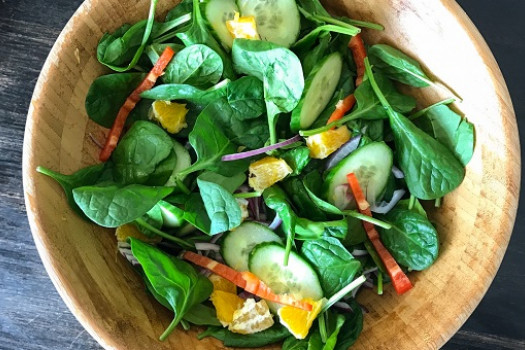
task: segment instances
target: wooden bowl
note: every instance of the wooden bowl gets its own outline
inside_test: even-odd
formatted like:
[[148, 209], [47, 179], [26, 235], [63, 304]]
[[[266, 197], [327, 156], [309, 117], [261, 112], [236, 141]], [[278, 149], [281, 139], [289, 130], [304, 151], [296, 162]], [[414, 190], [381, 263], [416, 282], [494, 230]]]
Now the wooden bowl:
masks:
[[[453, 0], [333, 0], [325, 3], [333, 12], [380, 23], [387, 27], [384, 32], [364, 31], [369, 43], [384, 42], [397, 46], [424, 64], [426, 70], [462, 97], [464, 102], [455, 106], [476, 126], [476, 149], [462, 186], [444, 199], [442, 207], [432, 212], [432, 219], [436, 222], [441, 241], [440, 257], [432, 267], [424, 272], [409, 274], [416, 287], [404, 296], [397, 296], [389, 286], [383, 296], [363, 292], [358, 300], [369, 310], [365, 317], [364, 331], [355, 347], [359, 349], [435, 349], [440, 347], [458, 330], [475, 308], [493, 280], [508, 244], [516, 214], [520, 179], [520, 152], [517, 126], [510, 97], [496, 61], [480, 34], [460, 7]], [[135, 22], [147, 16], [149, 0], [86, 0], [68, 23], [53, 48], [38, 79], [28, 114], [24, 145], [23, 171], [26, 205], [34, 240], [49, 275], [68, 307], [93, 337], [106, 349], [222, 349], [221, 343], [212, 339], [197, 341], [195, 329], [189, 332], [178, 331], [165, 342], [159, 342], [158, 337], [171, 320], [171, 314], [147, 295], [140, 279], [118, 254], [112, 232], [83, 221], [69, 209], [62, 190], [55, 182], [34, 171], [39, 164], [67, 174], [97, 161], [97, 148], [89, 137], [90, 133], [101, 139], [106, 131], [89, 121], [84, 110], [84, 99], [91, 81], [107, 71], [96, 61], [95, 51], [98, 40], [104, 32], [112, 31], [126, 22]], [[427, 88], [413, 92], [425, 106], [451, 95], [444, 90]], [[174, 2], [160, 0], [160, 12], [164, 13]]]

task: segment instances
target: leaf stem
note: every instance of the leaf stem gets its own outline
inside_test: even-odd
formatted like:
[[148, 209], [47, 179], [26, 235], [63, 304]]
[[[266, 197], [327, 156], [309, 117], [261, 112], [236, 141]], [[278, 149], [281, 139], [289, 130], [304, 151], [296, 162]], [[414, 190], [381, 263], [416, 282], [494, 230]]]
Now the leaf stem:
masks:
[[325, 312], [327, 310], [337, 302], [339, 301], [345, 296], [353, 290], [358, 287], [366, 281], [366, 276], [362, 275], [343, 288], [331, 297], [323, 307], [321, 311], [321, 312]]
[[[163, 24], [158, 31], [155, 32], [155, 35], [154, 42], [162, 42], [168, 39], [172, 38], [174, 33], [169, 33], [169, 37], [162, 35], [173, 29], [185, 23], [190, 21], [192, 17], [192, 13], [187, 13], [183, 15], [168, 22], [164, 23]], [[163, 38], [166, 37], [168, 38]]]
[[180, 178], [177, 178], [176, 180], [176, 184], [184, 194], [188, 195], [192, 192], [189, 189], [183, 182]]
[[326, 317], [326, 312], [325, 314], [324, 312], [320, 314], [318, 318], [319, 328], [321, 339], [321, 340], [323, 344], [326, 343], [328, 336], [327, 336]]
[[381, 271], [378, 271], [377, 289], [377, 293], [378, 295], [382, 295], [383, 293], [383, 273], [382, 275]]
[[435, 207], [438, 208], [441, 206], [442, 201], [442, 197], [438, 198], [435, 200]]
[[359, 119], [364, 112], [363, 110], [355, 110], [355, 111], [338, 120], [321, 127], [315, 129], [307, 130], [302, 130], [298, 133], [302, 136], [311, 136], [330, 130], [335, 127], [339, 127], [343, 125], [352, 120]]
[[237, 193], [233, 194], [234, 198], [245, 198], [243, 199], [252, 198], [260, 197], [262, 194], [262, 192], [240, 192], [242, 193]]
[[367, 215], [362, 214], [356, 211], [350, 210], [345, 210], [347, 211], [342, 211], [343, 215], [347, 215], [363, 221], [368, 222], [375, 225], [387, 230], [391, 229], [392, 225], [388, 223], [369, 216]]
[[179, 238], [170, 235], [160, 230], [146, 222], [143, 218], [139, 218], [134, 221], [141, 226], [153, 232], [158, 235], [177, 244], [186, 249], [195, 249], [195, 247], [189, 243]]
[[160, 341], [164, 341], [173, 331], [179, 322], [178, 318], [176, 316], [172, 321], [168, 327], [162, 334], [159, 338]]
[[455, 102], [457, 100], [454, 98], [449, 98], [444, 100], [443, 100], [436, 103], [421, 110], [416, 112], [409, 116], [409, 120], [414, 120], [422, 116], [428, 112], [431, 109], [438, 106], [443, 105], [447, 105]]
[[[314, 15], [314, 17], [322, 21], [350, 29], [355, 31], [356, 30], [361, 30], [354, 24], [357, 22], [363, 24], [365, 24], [360, 26], [369, 28], [374, 29], [381, 28], [378, 30], [383, 30], [384, 28], [383, 27], [373, 23], [358, 21], [353, 21], [353, 23], [349, 23], [332, 17], [320, 15]], [[370, 25], [375, 28], [372, 28], [368, 25]]]
[[415, 204], [416, 198], [415, 196], [411, 194], [410, 197], [408, 207], [409, 210], [412, 210]]
[[181, 325], [185, 331], [191, 330], [190, 329], [190, 325], [187, 321], [186, 322], [183, 318], [180, 322]]

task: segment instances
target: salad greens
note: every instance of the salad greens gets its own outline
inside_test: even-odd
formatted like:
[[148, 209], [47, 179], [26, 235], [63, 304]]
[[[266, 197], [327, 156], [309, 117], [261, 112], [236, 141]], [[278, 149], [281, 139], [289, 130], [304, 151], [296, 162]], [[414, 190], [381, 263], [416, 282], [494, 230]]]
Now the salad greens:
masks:
[[[415, 112], [416, 100], [398, 89], [400, 83], [416, 88], [435, 85], [420, 63], [398, 49], [382, 43], [366, 47], [359, 34], [363, 28], [382, 30], [382, 25], [330, 15], [317, 0], [282, 0], [277, 4], [260, 0], [183, 0], [161, 21], [155, 21], [156, 0], [152, 0], [148, 18], [132, 25], [126, 24], [100, 38], [96, 53], [98, 61], [115, 72], [97, 78], [91, 84], [84, 103], [88, 117], [103, 128], [126, 128], [122, 137], [110, 132], [107, 142], [116, 142], [107, 161], [66, 175], [38, 166], [37, 171], [54, 179], [62, 188], [70, 207], [80, 216], [103, 227], [117, 228], [118, 249], [131, 262], [153, 298], [174, 313], [172, 322], [159, 339], [164, 341], [179, 324], [186, 330], [193, 325], [209, 327], [197, 337], [213, 337], [232, 347], [258, 347], [282, 341], [284, 350], [343, 350], [353, 346], [363, 329], [363, 313], [355, 298], [362, 285], [381, 294], [392, 280], [397, 291], [392, 264], [404, 275], [403, 270], [427, 270], [439, 257], [439, 236], [420, 200], [440, 200], [461, 184], [475, 148], [475, 127], [453, 109], [451, 97]], [[268, 37], [291, 42], [285, 47], [270, 41]], [[293, 17], [283, 22], [283, 9]], [[385, 264], [385, 251], [392, 260]], [[214, 273], [209, 279], [204, 269]]]

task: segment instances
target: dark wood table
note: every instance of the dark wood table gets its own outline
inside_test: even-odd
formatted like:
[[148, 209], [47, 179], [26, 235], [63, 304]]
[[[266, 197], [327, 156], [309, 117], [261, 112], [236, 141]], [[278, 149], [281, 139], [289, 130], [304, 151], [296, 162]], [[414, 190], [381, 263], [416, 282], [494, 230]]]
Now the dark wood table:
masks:
[[[21, 175], [22, 144], [27, 110], [35, 82], [49, 50], [65, 24], [82, 0], [0, 0], [0, 349], [101, 349], [98, 345], [74, 318], [58, 295], [43, 267], [34, 245], [25, 213]], [[463, 327], [443, 349], [525, 349], [525, 211], [522, 207], [518, 212], [514, 233], [502, 265], [489, 291], [479, 306]], [[478, 26], [492, 49], [501, 67], [514, 100], [518, 122], [521, 128], [525, 127], [525, 71], [523, 64], [525, 60], [524, 22], [525, 0], [460, 0], [459, 2]]]

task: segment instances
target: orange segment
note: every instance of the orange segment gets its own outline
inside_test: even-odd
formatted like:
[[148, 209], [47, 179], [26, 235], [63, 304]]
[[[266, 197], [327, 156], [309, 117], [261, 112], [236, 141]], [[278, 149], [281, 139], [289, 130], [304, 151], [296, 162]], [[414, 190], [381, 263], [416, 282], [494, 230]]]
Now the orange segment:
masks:
[[324, 159], [341, 147], [345, 143], [350, 140], [351, 135], [350, 132], [346, 126], [344, 126], [333, 130], [330, 130], [311, 136], [306, 139], [306, 144], [310, 151], [310, 157], [317, 159]]
[[214, 291], [222, 291], [234, 294], [237, 294], [237, 288], [235, 284], [224, 278], [218, 275], [214, 274], [213, 274], [208, 277], [211, 282], [212, 282]]
[[234, 312], [239, 309], [243, 306], [244, 300], [235, 294], [227, 292], [220, 290], [214, 290], [211, 295], [210, 298], [216, 310], [217, 317], [221, 324], [225, 327], [231, 324], [234, 316]]
[[274, 324], [273, 318], [269, 311], [268, 306], [264, 300], [257, 302], [251, 297], [244, 302], [243, 307], [235, 311], [233, 315], [233, 322], [229, 325], [229, 330], [234, 333], [245, 334], [251, 334], [259, 332], [269, 328]]
[[249, 185], [256, 191], [262, 191], [283, 179], [293, 171], [288, 164], [282, 159], [268, 156], [249, 165]]
[[282, 307], [277, 311], [280, 318], [280, 323], [286, 327], [295, 338], [300, 339], [304, 339], [307, 335], [314, 321], [320, 312], [323, 304], [323, 300], [315, 301], [311, 299], [303, 299], [312, 305], [312, 311], [307, 311], [290, 306], [286, 306]]
[[238, 12], [235, 12], [234, 19], [226, 22], [226, 26], [228, 30], [233, 38], [260, 39], [256, 26], [256, 21], [254, 16], [246, 16], [240, 17]]
[[152, 104], [151, 111], [151, 119], [155, 119], [160, 123], [162, 127], [170, 133], [175, 134], [179, 132], [184, 128], [187, 127], [186, 120], [186, 115], [188, 111], [185, 104], [181, 104], [173, 102], [157, 100]]

